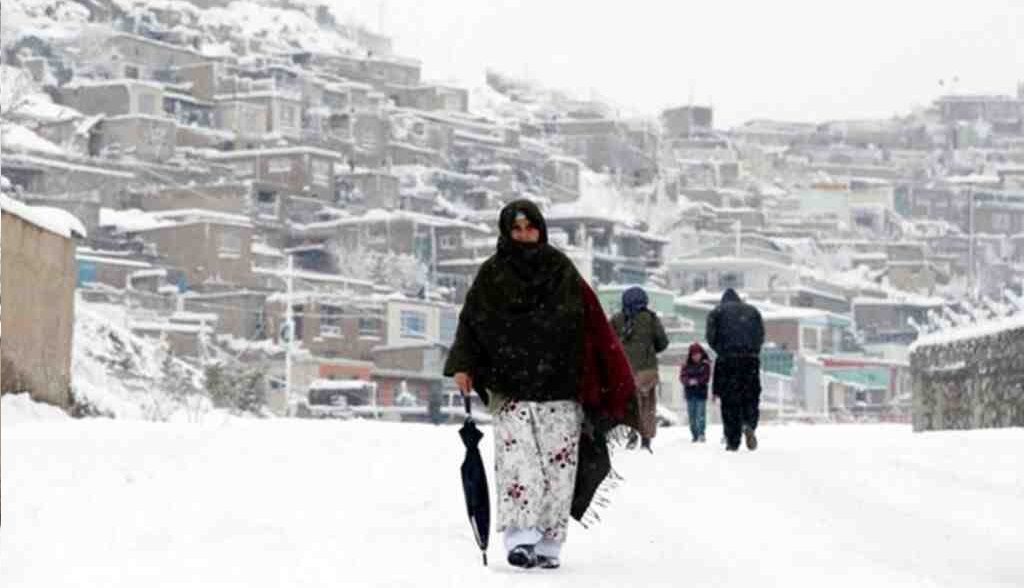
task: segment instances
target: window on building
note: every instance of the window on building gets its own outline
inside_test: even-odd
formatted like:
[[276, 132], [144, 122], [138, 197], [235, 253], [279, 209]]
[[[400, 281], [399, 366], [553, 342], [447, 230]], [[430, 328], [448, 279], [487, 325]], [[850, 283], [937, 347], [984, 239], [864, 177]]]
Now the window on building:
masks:
[[440, 237], [439, 241], [439, 245], [440, 249], [445, 250], [452, 250], [458, 248], [459, 244], [459, 235], [455, 234], [445, 234]]
[[449, 310], [442, 310], [440, 318], [440, 341], [446, 345], [450, 345], [454, 342], [458, 321], [458, 316], [456, 312]]
[[315, 159], [312, 162], [312, 169], [313, 183], [322, 186], [330, 186], [331, 166], [330, 161]]
[[238, 232], [232, 230], [221, 233], [219, 240], [219, 254], [223, 256], [240, 256], [242, 248], [242, 237]]
[[818, 329], [809, 327], [802, 327], [802, 343], [803, 349], [815, 351], [820, 350], [819, 333]]
[[294, 340], [300, 342], [304, 340], [304, 305], [293, 305]]
[[254, 173], [254, 165], [252, 161], [237, 161], [231, 165], [234, 175], [239, 178], [252, 176]]
[[462, 103], [458, 94], [450, 92], [443, 95], [443, 104], [445, 110], [454, 111], [461, 111]]
[[692, 279], [693, 287], [693, 291], [697, 291], [708, 288], [708, 276], [706, 272], [695, 273]]
[[267, 214], [276, 215], [277, 211], [277, 194], [270, 190], [257, 190], [256, 201], [257, 207], [259, 214]]
[[138, 95], [138, 113], [143, 114], [148, 114], [152, 115], [156, 114], [156, 98], [154, 94], [146, 92]]
[[402, 337], [415, 338], [426, 338], [426, 317], [425, 313], [419, 311], [403, 310], [400, 313], [400, 332]]
[[379, 337], [382, 331], [382, 320], [378, 317], [360, 317], [358, 321], [359, 334], [362, 336]]
[[821, 336], [820, 347], [823, 352], [830, 353], [837, 351], [835, 344], [835, 331], [830, 328], [821, 332]]
[[294, 127], [296, 124], [296, 108], [292, 105], [283, 104], [280, 108], [280, 117], [282, 126]]
[[342, 324], [342, 314], [343, 310], [340, 306], [326, 305], [320, 305], [320, 335], [326, 337], [343, 337]]
[[140, 75], [139, 68], [133, 65], [124, 65], [124, 77], [131, 79], [139, 79]]
[[366, 128], [360, 131], [358, 140], [360, 147], [368, 151], [376, 151], [378, 144], [378, 140], [377, 133], [371, 128]]
[[1011, 216], [1007, 213], [993, 213], [992, 218], [992, 222], [993, 230], [999, 232], [1008, 232], [1012, 229]]
[[727, 288], [739, 289], [744, 287], [744, 278], [742, 273], [736, 272], [724, 272], [719, 277], [719, 287], [723, 290]]
[[268, 163], [268, 167], [269, 173], [290, 173], [292, 168], [292, 161], [288, 158], [279, 158], [271, 158]]

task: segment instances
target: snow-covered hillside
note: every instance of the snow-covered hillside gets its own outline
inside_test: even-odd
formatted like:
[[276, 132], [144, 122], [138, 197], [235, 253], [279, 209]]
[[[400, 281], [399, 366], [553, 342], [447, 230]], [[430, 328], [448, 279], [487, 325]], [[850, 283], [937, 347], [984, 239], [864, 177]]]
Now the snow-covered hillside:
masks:
[[[457, 470], [463, 455], [455, 428], [361, 422], [257, 421], [216, 417], [195, 425], [96, 420], [35, 422], [27, 417], [8, 422], [14, 400], [4, 397], [2, 517], [7, 523], [0, 537], [0, 580], [5, 588], [80, 586], [292, 586], [561, 586], [652, 586], [1007, 587], [1024, 585], [1024, 537], [1017, 522], [1024, 514], [1024, 453], [1013, 449], [1024, 442], [1024, 430], [1014, 429], [915, 435], [903, 426], [813, 426], [761, 427], [762, 447], [755, 453], [726, 454], [716, 443], [693, 446], [681, 429], [665, 429], [657, 436], [654, 454], [617, 453], [616, 466], [627, 481], [615, 491], [601, 523], [588, 530], [572, 525], [561, 570], [525, 572], [508, 567], [493, 533], [490, 568], [482, 567], [465, 515]], [[484, 458], [492, 463], [491, 430], [485, 429]]]
[[[76, 303], [75, 333], [72, 352], [73, 390], [77, 399], [104, 414], [127, 419], [161, 419], [167, 417], [173, 405], [161, 389], [161, 381], [164, 377], [163, 362], [167, 360], [166, 348], [159, 340], [141, 337], [131, 332], [128, 308], [119, 305], [90, 303], [80, 299]], [[191, 374], [193, 387], [200, 387], [202, 382], [193, 369], [177, 360], [173, 360], [183, 373]]]

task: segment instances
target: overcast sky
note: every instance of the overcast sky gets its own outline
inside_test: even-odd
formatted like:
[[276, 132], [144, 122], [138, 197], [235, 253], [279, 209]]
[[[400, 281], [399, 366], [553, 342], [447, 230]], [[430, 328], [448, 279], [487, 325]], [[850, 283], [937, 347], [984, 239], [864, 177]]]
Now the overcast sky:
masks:
[[1018, 80], [1024, 80], [1024, 0], [859, 0], [843, 2], [824, 0], [717, 0], [703, 2], [668, 0], [333, 0], [376, 30], [382, 4], [384, 32], [395, 37], [398, 52], [423, 59], [426, 78], [480, 81], [485, 67], [534, 79], [548, 85], [602, 98], [647, 113], [691, 101], [715, 106], [716, 126], [728, 127], [756, 117], [809, 121], [842, 118], [890, 116], [930, 102], [941, 91], [938, 80], [959, 77], [957, 91], [1014, 94]]

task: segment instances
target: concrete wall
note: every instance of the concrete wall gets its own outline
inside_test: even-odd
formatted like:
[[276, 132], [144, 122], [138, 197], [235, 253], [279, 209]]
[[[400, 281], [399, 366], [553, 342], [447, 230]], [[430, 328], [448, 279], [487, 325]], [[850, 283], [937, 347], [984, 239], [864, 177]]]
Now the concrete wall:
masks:
[[138, 66], [140, 78], [150, 78], [159, 70], [173, 68], [179, 66], [196, 64], [204, 62], [208, 59], [190, 48], [177, 46], [133, 35], [119, 34], [112, 37], [107, 41], [107, 45], [122, 57], [121, 61]]
[[[235, 177], [241, 180], [252, 180], [258, 178], [260, 182], [268, 183], [283, 187], [291, 194], [303, 194], [328, 202], [334, 202], [336, 192], [335, 177], [338, 161], [333, 158], [322, 155], [292, 151], [287, 152], [268, 150], [263, 153], [257, 153], [235, 157], [216, 158], [216, 162], [233, 167]], [[308, 186], [309, 192], [304, 191]]]
[[188, 209], [198, 209], [243, 215], [247, 213], [249, 208], [250, 187], [244, 183], [203, 184], [188, 186], [157, 188], [152, 191], [132, 194], [128, 204], [129, 208], [138, 208], [145, 211], [158, 211]]
[[89, 165], [74, 164], [55, 159], [34, 156], [29, 160], [13, 155], [3, 159], [3, 173], [13, 184], [34, 195], [65, 195], [72, 193], [99, 191], [101, 198], [116, 194], [134, 183], [135, 179], [132, 174]]
[[147, 116], [131, 116], [104, 120], [100, 123], [99, 146], [101, 150], [117, 144], [123, 154], [133, 154], [140, 159], [158, 162], [164, 162], [174, 155], [177, 142], [177, 127], [173, 119]]
[[241, 291], [237, 292], [215, 293], [204, 295], [197, 295], [186, 298], [184, 304], [185, 310], [193, 312], [206, 312], [216, 314], [218, 318], [216, 326], [217, 333], [226, 333], [241, 339], [257, 339], [265, 335], [264, 312], [266, 294], [252, 291]]
[[[170, 265], [185, 272], [190, 287], [195, 288], [209, 279], [218, 283], [245, 286], [253, 283], [251, 268], [251, 242], [253, 229], [249, 227], [223, 225], [208, 223], [193, 223], [141, 232], [137, 235], [144, 241], [155, 245], [159, 254], [167, 259]], [[222, 238], [228, 232], [237, 234], [240, 247], [235, 254], [222, 252]]]
[[64, 407], [70, 403], [71, 352], [74, 323], [74, 296], [76, 277], [75, 246], [74, 241], [41, 229], [4, 210], [2, 217], [2, 291], [7, 312], [3, 316], [4, 337], [2, 344], [2, 359], [10, 362], [24, 380], [34, 399]]
[[132, 113], [133, 102], [129, 85], [125, 83], [100, 86], [72, 86], [61, 89], [60, 96], [61, 102], [87, 115], [103, 114], [109, 116], [123, 115]]
[[910, 360], [913, 382], [913, 426], [915, 431], [950, 429], [965, 429], [1024, 426], [1024, 325], [978, 338], [937, 345], [921, 346], [912, 352]]

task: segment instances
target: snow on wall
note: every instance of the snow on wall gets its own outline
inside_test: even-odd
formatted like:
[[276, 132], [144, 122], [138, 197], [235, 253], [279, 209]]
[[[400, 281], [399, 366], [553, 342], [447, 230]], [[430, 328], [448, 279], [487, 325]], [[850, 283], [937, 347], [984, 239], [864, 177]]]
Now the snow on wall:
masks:
[[66, 211], [50, 207], [36, 206], [30, 206], [0, 193], [0, 208], [40, 228], [67, 238], [83, 238], [87, 236], [87, 232], [83, 224], [73, 215]]
[[21, 394], [6, 394], [0, 397], [0, 405], [2, 405], [3, 423], [8, 426], [31, 422], [55, 422], [69, 420], [69, 415], [59, 408], [52, 405], [32, 400], [28, 393]]
[[915, 430], [960, 429], [1024, 426], [1024, 315], [957, 328], [924, 336], [914, 344], [910, 358], [913, 381], [913, 425]]
[[0, 143], [3, 151], [25, 151], [51, 155], [62, 156], [67, 154], [65, 150], [52, 142], [38, 135], [33, 131], [19, 124], [5, 122], [0, 124]]

